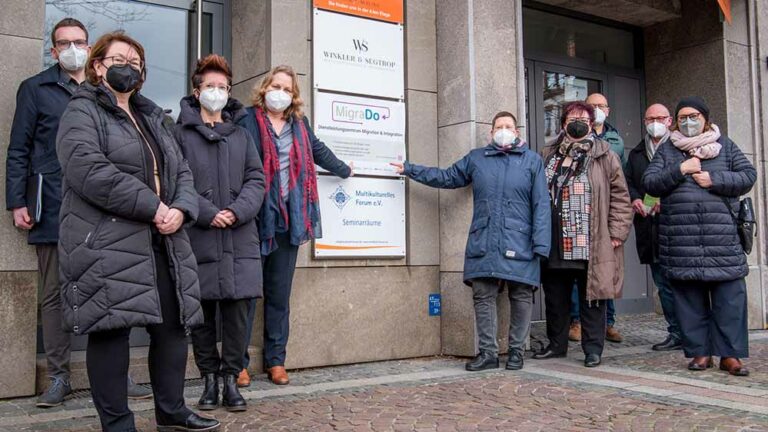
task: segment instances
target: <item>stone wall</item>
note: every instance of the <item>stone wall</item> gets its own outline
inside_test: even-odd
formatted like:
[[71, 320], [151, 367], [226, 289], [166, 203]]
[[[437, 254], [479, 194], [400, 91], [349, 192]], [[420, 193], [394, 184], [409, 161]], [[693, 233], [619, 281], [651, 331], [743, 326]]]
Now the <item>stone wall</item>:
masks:
[[[26, 245], [26, 236], [12, 226], [11, 212], [5, 212], [0, 219], [0, 328], [0, 344], [3, 353], [0, 357], [0, 398], [34, 394], [35, 382], [35, 364], [37, 308], [37, 277], [33, 271], [38, 267], [33, 248]], [[42, 62], [44, 7], [44, 0], [4, 0], [0, 17], [0, 58], [5, 59], [0, 64], [0, 100], [6, 101], [0, 107], [0, 182], [0, 200], [5, 203], [5, 166], [10, 130], [15, 109], [16, 90], [23, 80], [40, 71]]]

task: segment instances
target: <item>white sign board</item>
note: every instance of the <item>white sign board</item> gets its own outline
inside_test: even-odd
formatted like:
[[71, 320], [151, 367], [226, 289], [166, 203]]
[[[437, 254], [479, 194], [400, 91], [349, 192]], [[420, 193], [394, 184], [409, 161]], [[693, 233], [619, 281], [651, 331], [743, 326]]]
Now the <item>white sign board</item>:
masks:
[[319, 175], [318, 180], [318, 190], [320, 203], [322, 226], [322, 238], [314, 240], [314, 258], [368, 257], [403, 258], [406, 252], [405, 191], [405, 178], [391, 179], [352, 177], [343, 180], [335, 176]]
[[313, 26], [313, 75], [315, 88], [399, 99], [404, 99], [404, 78], [403, 29], [402, 25], [394, 24], [318, 10], [316, 8]]
[[406, 159], [405, 132], [405, 103], [378, 99], [356, 97], [315, 91], [314, 100], [314, 132], [333, 152], [341, 160], [354, 162], [354, 170], [356, 174], [387, 176], [398, 176], [389, 162], [402, 162]]

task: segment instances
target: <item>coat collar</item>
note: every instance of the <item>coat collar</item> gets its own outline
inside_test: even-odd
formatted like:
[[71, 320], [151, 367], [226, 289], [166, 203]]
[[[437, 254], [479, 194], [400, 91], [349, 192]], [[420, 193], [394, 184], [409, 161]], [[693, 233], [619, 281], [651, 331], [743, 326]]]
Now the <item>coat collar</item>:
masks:
[[484, 153], [483, 151], [484, 156], [497, 156], [511, 154], [522, 154], [525, 150], [525, 145], [518, 147], [512, 148], [509, 152], [505, 152], [496, 148], [492, 143], [484, 147]]
[[236, 130], [235, 122], [247, 114], [246, 113], [241, 103], [234, 98], [230, 98], [222, 113], [223, 123], [217, 125], [213, 128], [202, 122], [201, 109], [198, 99], [193, 95], [183, 97], [180, 103], [181, 109], [177, 123], [183, 127], [197, 130], [203, 138], [210, 142], [218, 142]]
[[58, 63], [55, 63], [54, 65], [43, 71], [40, 74], [41, 79], [40, 82], [41, 85], [46, 84], [56, 84], [60, 82], [60, 78], [61, 76], [62, 70]]

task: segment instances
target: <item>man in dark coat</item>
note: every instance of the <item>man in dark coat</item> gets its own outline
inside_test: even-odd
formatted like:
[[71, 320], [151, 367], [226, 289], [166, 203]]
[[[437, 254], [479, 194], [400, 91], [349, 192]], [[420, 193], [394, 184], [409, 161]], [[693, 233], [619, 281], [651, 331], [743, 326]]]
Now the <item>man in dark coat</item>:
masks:
[[663, 342], [653, 345], [652, 349], [658, 351], [678, 350], [682, 348], [682, 338], [674, 307], [674, 300], [670, 284], [662, 272], [658, 257], [658, 216], [660, 209], [659, 198], [648, 195], [642, 183], [642, 177], [659, 146], [669, 139], [669, 128], [673, 122], [668, 109], [662, 104], [653, 104], [646, 110], [644, 121], [646, 128], [645, 138], [630, 152], [624, 169], [634, 213], [634, 224], [636, 235], [636, 245], [640, 262], [650, 266], [652, 277], [656, 286], [664, 315], [668, 325], [668, 336]]
[[39, 279], [41, 286], [41, 312], [44, 346], [51, 385], [38, 399], [37, 407], [50, 407], [60, 405], [67, 394], [71, 391], [69, 383], [70, 367], [70, 336], [62, 329], [58, 277], [58, 215], [61, 202], [61, 170], [55, 150], [55, 140], [60, 118], [73, 93], [85, 79], [84, 67], [89, 51], [87, 31], [81, 22], [71, 18], [66, 18], [55, 25], [51, 35], [51, 56], [58, 62], [49, 68], [23, 81], [17, 92], [16, 109], [11, 130], [6, 167], [6, 207], [13, 212], [14, 226], [28, 232], [28, 243], [35, 246], [38, 259]]

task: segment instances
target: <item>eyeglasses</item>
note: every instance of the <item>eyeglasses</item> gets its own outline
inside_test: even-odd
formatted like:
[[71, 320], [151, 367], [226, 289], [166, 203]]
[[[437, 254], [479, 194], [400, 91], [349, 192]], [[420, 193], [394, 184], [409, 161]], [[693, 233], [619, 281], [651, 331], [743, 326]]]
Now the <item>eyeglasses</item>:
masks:
[[598, 108], [602, 110], [610, 109], [608, 108], [610, 107], [606, 104], [591, 104], [589, 105], [596, 109]]
[[658, 116], [656, 117], [644, 117], [646, 118], [644, 120], [648, 123], [656, 122], [661, 123], [665, 122], [666, 120], [670, 118], [670, 116]]
[[68, 48], [73, 44], [78, 48], [85, 49], [88, 45], [88, 41], [83, 39], [71, 40], [65, 40], [63, 39], [55, 41], [55, 46], [59, 51], [64, 50]]
[[109, 59], [111, 60], [113, 65], [123, 66], [125, 65], [129, 65], [133, 68], [140, 71], [144, 69], [144, 62], [140, 60], [136, 59], [128, 60], [122, 56], [119, 55], [115, 56], [111, 56], [102, 58], [102, 62]]
[[575, 122], [589, 123], [590, 122], [590, 118], [588, 117], [583, 117], [575, 118], [577, 117], [574, 117], [570, 118], [566, 118], [566, 124], [569, 124]]
[[211, 84], [203, 84], [200, 89], [201, 91], [211, 89], [217, 89], [221, 90], [225, 92], [229, 92], [231, 88], [232, 87], [228, 85], [218, 86]]
[[678, 121], [681, 122], [687, 119], [693, 121], [691, 120], [695, 120], [702, 114], [698, 113], [690, 113], [692, 114], [684, 115], [678, 115], [677, 118]]

